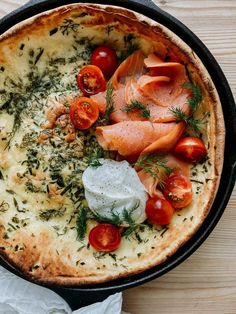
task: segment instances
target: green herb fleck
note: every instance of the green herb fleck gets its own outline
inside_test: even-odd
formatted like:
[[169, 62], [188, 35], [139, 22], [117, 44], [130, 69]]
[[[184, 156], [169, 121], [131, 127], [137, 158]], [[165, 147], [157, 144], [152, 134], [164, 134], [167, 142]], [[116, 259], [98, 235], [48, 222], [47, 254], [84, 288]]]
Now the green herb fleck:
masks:
[[113, 261], [117, 261], [117, 255], [113, 253], [108, 253], [109, 256], [113, 259], [115, 260]]
[[4, 212], [8, 211], [9, 207], [10, 208], [9, 204], [5, 201], [2, 201], [0, 205], [0, 213], [4, 213]]
[[164, 234], [168, 231], [168, 227], [164, 227], [160, 235], [163, 239]]
[[98, 260], [106, 258], [107, 254], [106, 252], [93, 252], [93, 254], [94, 258]]
[[39, 51], [35, 58], [34, 65], [36, 65], [41, 57], [44, 51], [44, 49], [42, 48], [37, 49], [39, 50]]
[[79, 24], [74, 22], [73, 20], [69, 19], [65, 19], [63, 23], [60, 27], [60, 31], [61, 31], [63, 35], [67, 35], [68, 36], [70, 32], [77, 32], [79, 25]]
[[127, 104], [125, 108], [122, 110], [128, 113], [133, 112], [137, 110], [140, 114], [140, 116], [146, 118], [150, 118], [150, 111], [145, 105], [140, 102], [136, 100], [132, 100], [130, 104]]
[[53, 28], [55, 29], [50, 30], [49, 35], [51, 36], [55, 34], [56, 32], [57, 34], [58, 28]]
[[77, 239], [81, 241], [85, 238], [85, 236], [87, 228], [87, 212], [85, 208], [83, 207], [81, 207], [77, 215], [76, 221]]
[[62, 208], [62, 207], [58, 209], [48, 209], [40, 212], [39, 217], [41, 220], [46, 221], [50, 220], [50, 219], [58, 217], [62, 217], [64, 214], [66, 210], [66, 208]]

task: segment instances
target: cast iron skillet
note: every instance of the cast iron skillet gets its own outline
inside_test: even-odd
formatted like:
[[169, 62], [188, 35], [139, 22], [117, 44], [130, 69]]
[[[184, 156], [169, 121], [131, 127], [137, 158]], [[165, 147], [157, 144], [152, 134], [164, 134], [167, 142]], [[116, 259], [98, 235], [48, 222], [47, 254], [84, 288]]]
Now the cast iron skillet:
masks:
[[[236, 109], [232, 93], [225, 77], [221, 69], [216, 61], [209, 51], [199, 39], [185, 26], [175, 18], [160, 9], [150, 0], [81, 0], [77, 1], [69, 0], [33, 0], [22, 7], [3, 18], [0, 22], [0, 32], [1, 34], [17, 23], [38, 13], [63, 5], [71, 3], [90, 3], [109, 4], [119, 6], [130, 9], [143, 14], [161, 23], [175, 33], [189, 45], [199, 57], [207, 69], [217, 89], [222, 104], [226, 129], [226, 138], [224, 160], [224, 164], [219, 188], [215, 200], [208, 216], [196, 234], [165, 262], [139, 274], [101, 284], [72, 287], [61, 287], [53, 285], [48, 285], [47, 287], [60, 294], [70, 305], [74, 309], [95, 302], [100, 301], [109, 295], [123, 290], [129, 288], [140, 285], [164, 274], [182, 262], [196, 250], [204, 241], [209, 235], [216, 225], [224, 211], [232, 191], [236, 177], [236, 147], [235, 143], [236, 135]], [[25, 278], [23, 274], [0, 259], [0, 264], [20, 277]]]

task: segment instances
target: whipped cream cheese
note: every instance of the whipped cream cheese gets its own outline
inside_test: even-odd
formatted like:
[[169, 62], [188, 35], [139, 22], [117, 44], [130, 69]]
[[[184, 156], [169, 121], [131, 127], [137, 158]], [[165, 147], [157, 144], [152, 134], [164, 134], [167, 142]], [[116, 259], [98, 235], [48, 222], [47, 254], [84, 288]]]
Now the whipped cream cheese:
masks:
[[[142, 223], [146, 218], [145, 208], [147, 199], [147, 194], [144, 187], [139, 178], [135, 170], [131, 167], [127, 161], [120, 161], [122, 162], [106, 159], [99, 159], [99, 161], [102, 165], [98, 167], [89, 166], [83, 173], [82, 179], [85, 190], [85, 197], [88, 203], [89, 208], [95, 213], [107, 218], [112, 218], [112, 212], [119, 215], [122, 219], [124, 209], [132, 211], [131, 218], [137, 223]], [[125, 222], [121, 225], [128, 225]]]

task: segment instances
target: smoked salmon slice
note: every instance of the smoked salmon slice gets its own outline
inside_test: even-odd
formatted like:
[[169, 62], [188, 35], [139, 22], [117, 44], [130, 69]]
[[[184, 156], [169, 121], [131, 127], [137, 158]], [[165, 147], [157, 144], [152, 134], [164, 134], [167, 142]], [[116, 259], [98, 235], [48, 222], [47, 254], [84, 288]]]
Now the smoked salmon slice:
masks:
[[191, 94], [189, 90], [182, 88], [183, 84], [189, 81], [186, 72], [184, 65], [176, 62], [165, 62], [155, 55], [151, 53], [145, 60], [144, 58], [144, 63], [150, 71], [151, 77], [154, 75], [157, 76], [165, 76], [169, 77], [169, 81], [161, 86], [157, 86], [154, 81], [145, 86], [140, 86], [140, 89], [144, 96], [148, 97], [155, 103], [160, 106], [173, 107], [182, 109], [185, 113], [188, 108], [188, 100]]
[[136, 156], [143, 154], [155, 152], [167, 152], [172, 149], [185, 129], [185, 125], [182, 123], [152, 123], [148, 121], [124, 121], [112, 125], [97, 127], [96, 134], [98, 142], [104, 150], [108, 150], [117, 151], [120, 155], [125, 156], [133, 155]]
[[[182, 64], [175, 62], [165, 62], [154, 54], [150, 54], [146, 59], [142, 51], [136, 51], [120, 64], [111, 79], [112, 84], [114, 91], [114, 101], [115, 109], [109, 118], [114, 122], [119, 122], [132, 120], [139, 121], [148, 120], [152, 122], [171, 122], [176, 120], [171, 111], [171, 108], [181, 109], [185, 114], [189, 114], [189, 109], [188, 100], [191, 93], [189, 89], [185, 89], [181, 86], [188, 81], [185, 69]], [[144, 117], [135, 108], [129, 112], [125, 109], [134, 101], [141, 103], [150, 113], [149, 117]], [[103, 92], [91, 97], [98, 103], [101, 114], [105, 113], [106, 109], [106, 92]], [[145, 72], [150, 71], [145, 73], [144, 64], [147, 68]]]
[[177, 62], [166, 62], [164, 61], [156, 55], [154, 54], [149, 54], [147, 58], [144, 59], [144, 63], [147, 68], [149, 68], [164, 67], [162, 66], [169, 67], [178, 66], [181, 64]]
[[111, 78], [113, 87], [115, 90], [119, 88], [121, 84], [125, 84], [127, 79], [131, 77], [135, 78], [140, 76], [142, 74], [144, 66], [144, 55], [142, 51], [138, 50], [132, 54], [126, 59], [121, 63]]
[[[142, 94], [139, 89], [139, 86], [135, 80], [131, 78], [127, 82], [124, 88], [120, 87], [114, 94], [115, 110], [110, 117], [112, 121], [117, 122], [133, 120], [137, 121], [148, 120], [152, 122], [168, 122], [175, 121], [175, 118], [171, 112], [169, 107], [162, 106], [158, 106], [151, 100], [143, 95]], [[143, 117], [142, 114], [135, 109], [128, 113], [126, 111], [127, 105], [131, 104], [133, 101], [138, 101], [148, 109], [150, 113], [150, 116], [147, 120], [147, 117]], [[179, 97], [179, 103], [175, 103], [175, 108], [180, 108], [186, 113], [189, 111], [187, 102], [183, 107], [183, 102], [185, 102], [185, 95], [183, 98]], [[167, 77], [164, 76], [156, 78], [159, 83], [168, 81]], [[146, 81], [151, 80], [149, 78], [145, 78]], [[142, 77], [144, 85], [144, 80]]]

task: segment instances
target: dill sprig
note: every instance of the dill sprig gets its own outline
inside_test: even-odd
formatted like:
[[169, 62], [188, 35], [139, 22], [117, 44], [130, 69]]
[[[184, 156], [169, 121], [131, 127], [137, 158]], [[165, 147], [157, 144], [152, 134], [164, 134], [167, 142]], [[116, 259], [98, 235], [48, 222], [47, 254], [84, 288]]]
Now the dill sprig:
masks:
[[171, 108], [170, 109], [171, 113], [173, 114], [176, 120], [174, 120], [178, 123], [181, 122], [185, 122], [187, 126], [189, 126], [196, 134], [200, 134], [201, 128], [202, 125], [206, 123], [206, 122], [205, 118], [200, 120], [200, 119], [195, 118], [191, 115], [186, 115], [183, 111], [182, 109], [173, 107]]
[[167, 166], [167, 161], [161, 156], [155, 154], [151, 154], [141, 157], [135, 164], [135, 166], [142, 168], [145, 172], [149, 173], [152, 177], [158, 180], [158, 183], [161, 188], [164, 188], [166, 177], [170, 175], [173, 170], [173, 169]]
[[128, 209], [124, 208], [121, 214], [115, 213], [117, 212], [112, 211], [110, 217], [104, 216], [97, 213], [95, 214], [94, 212], [93, 217], [93, 218], [97, 220], [99, 222], [105, 223], [109, 223], [114, 225], [119, 226], [126, 224], [128, 226], [121, 235], [127, 237], [132, 233], [139, 227], [145, 227], [145, 225], [143, 224], [137, 224], [132, 217], [133, 212], [139, 207], [139, 202], [138, 202], [130, 209]]
[[135, 110], [138, 110], [141, 116], [145, 118], [149, 118], [150, 116], [150, 111], [145, 105], [140, 102], [136, 100], [132, 100], [130, 104], [127, 104], [125, 108], [122, 110], [124, 111], [128, 113], [129, 113]]
[[102, 164], [99, 160], [99, 159], [103, 157], [103, 151], [101, 149], [97, 148], [91, 153], [92, 154], [88, 156], [88, 165], [93, 167], [96, 168], [103, 165]]
[[192, 98], [188, 99], [189, 109], [190, 107], [190, 113], [189, 115], [185, 114], [183, 110], [179, 108], [172, 107], [169, 109], [175, 118], [177, 123], [181, 122], [185, 122], [187, 126], [188, 126], [198, 135], [200, 134], [202, 125], [206, 123], [206, 116], [200, 119], [194, 118], [194, 114], [198, 108], [202, 100], [202, 95], [200, 87], [193, 83], [187, 82], [182, 85], [182, 87], [186, 89], [190, 89], [192, 93]]
[[183, 84], [182, 87], [186, 89], [190, 89], [192, 92], [192, 98], [189, 99], [188, 102], [189, 105], [192, 113], [194, 113], [198, 108], [202, 100], [202, 94], [201, 90], [199, 86], [193, 83], [187, 82]]
[[84, 240], [87, 228], [87, 212], [85, 208], [83, 207], [81, 207], [77, 215], [76, 221], [77, 239], [81, 241]]

